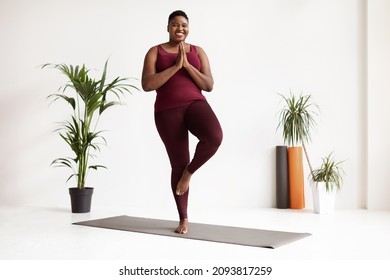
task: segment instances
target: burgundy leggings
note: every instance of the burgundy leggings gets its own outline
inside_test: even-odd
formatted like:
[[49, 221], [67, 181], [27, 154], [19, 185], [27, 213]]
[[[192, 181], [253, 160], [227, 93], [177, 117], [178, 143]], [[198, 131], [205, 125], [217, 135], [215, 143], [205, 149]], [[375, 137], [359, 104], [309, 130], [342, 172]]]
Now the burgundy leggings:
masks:
[[[206, 162], [215, 154], [221, 143], [223, 136], [222, 130], [219, 122], [216, 116], [207, 101], [195, 101], [192, 103], [184, 106], [157, 112], [155, 114], [155, 121], [158, 132], [166, 148], [172, 169], [171, 178], [171, 184], [172, 190], [176, 203], [180, 219], [187, 218], [188, 192], [180, 196], [176, 195], [176, 188], [184, 170], [187, 167], [188, 172], [192, 174]], [[190, 132], [199, 139], [192, 161], [190, 161], [189, 143], [188, 132]]]

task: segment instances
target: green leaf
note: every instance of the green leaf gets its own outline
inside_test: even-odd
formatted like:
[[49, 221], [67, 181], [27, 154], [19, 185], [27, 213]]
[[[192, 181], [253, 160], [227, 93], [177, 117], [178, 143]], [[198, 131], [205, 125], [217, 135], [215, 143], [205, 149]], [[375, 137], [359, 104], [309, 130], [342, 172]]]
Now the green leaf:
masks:
[[102, 168], [106, 169], [108, 168], [102, 165], [94, 165], [89, 167], [91, 169], [97, 170], [98, 168]]

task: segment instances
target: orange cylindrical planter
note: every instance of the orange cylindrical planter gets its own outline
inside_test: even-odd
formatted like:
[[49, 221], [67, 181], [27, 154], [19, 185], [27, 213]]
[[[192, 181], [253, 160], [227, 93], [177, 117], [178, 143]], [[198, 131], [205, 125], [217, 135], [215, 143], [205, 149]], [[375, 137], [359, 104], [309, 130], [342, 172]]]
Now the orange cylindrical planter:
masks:
[[288, 158], [289, 178], [290, 200], [290, 209], [301, 209], [305, 208], [304, 187], [303, 159], [302, 154], [302, 147], [288, 147]]

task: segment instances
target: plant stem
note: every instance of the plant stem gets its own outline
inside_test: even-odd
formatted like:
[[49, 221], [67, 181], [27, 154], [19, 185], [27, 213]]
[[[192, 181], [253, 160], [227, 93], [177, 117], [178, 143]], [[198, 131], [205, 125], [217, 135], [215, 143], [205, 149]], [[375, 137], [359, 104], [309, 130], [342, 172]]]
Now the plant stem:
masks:
[[309, 167], [312, 178], [314, 178], [314, 175], [312, 166], [310, 161], [308, 155], [307, 151], [306, 146], [303, 139], [301, 130], [299, 126], [297, 126], [299, 135], [301, 140], [304, 151]]
[[314, 175], [310, 160], [309, 159], [307, 152], [306, 147], [303, 141], [302, 144], [306, 158], [307, 161], [309, 166], [312, 178], [314, 178]]

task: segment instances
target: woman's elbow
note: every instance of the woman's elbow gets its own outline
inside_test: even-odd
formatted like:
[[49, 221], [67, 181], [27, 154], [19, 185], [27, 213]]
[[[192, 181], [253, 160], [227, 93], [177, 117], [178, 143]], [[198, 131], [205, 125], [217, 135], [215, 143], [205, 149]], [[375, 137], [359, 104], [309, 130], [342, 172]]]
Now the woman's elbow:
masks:
[[142, 89], [146, 92], [152, 91], [153, 89], [150, 84], [151, 83], [148, 83], [144, 81], [141, 82]]
[[153, 90], [153, 89], [150, 88], [145, 86], [142, 86], [143, 91], [145, 92], [149, 92]]
[[203, 89], [203, 90], [207, 92], [211, 92], [213, 89], [213, 83], [214, 85], [213, 81], [209, 81], [211, 82], [206, 83]]
[[213, 86], [212, 85], [208, 85], [204, 87], [206, 88], [202, 89], [207, 92], [211, 92], [213, 90]]

